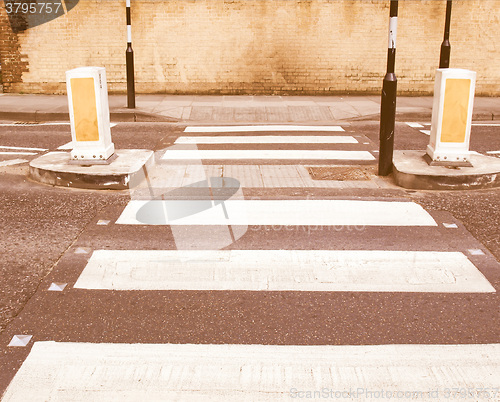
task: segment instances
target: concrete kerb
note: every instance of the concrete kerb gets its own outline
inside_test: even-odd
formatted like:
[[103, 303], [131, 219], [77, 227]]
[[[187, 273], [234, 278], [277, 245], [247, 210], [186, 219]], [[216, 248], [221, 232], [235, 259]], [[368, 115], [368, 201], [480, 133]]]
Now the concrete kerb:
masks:
[[[10, 112], [0, 111], [0, 120], [28, 122], [35, 122], [40, 123], [44, 122], [69, 121], [69, 113], [47, 112], [40, 112], [36, 111], [32, 112]], [[128, 110], [124, 111], [113, 111], [109, 114], [112, 121], [127, 122], [178, 122], [178, 120], [165, 116], [157, 114], [139, 111], [131, 111]]]
[[[144, 170], [150, 169], [154, 161], [154, 152], [147, 150], [116, 150], [117, 158], [108, 165], [79, 166], [69, 164], [70, 152], [50, 152], [31, 161], [29, 167], [29, 175], [35, 181], [54, 186], [100, 190], [125, 190], [130, 189], [132, 183], [136, 183], [144, 179]], [[453, 169], [441, 166], [429, 166], [423, 159], [424, 151], [394, 151], [393, 167], [393, 177], [396, 185], [407, 189], [424, 190], [460, 190], [483, 189], [500, 187], [500, 159], [477, 154], [470, 156], [473, 167]]]
[[154, 162], [154, 152], [149, 150], [143, 150], [126, 149], [115, 151], [117, 158], [108, 165], [93, 165], [89, 166], [69, 165], [70, 157], [70, 152], [51, 152], [41, 156], [31, 161], [29, 165], [29, 175], [34, 180], [46, 184], [55, 186], [88, 189], [105, 190], [125, 190], [129, 189], [131, 184], [140, 180], [144, 177], [144, 169], [148, 169]]
[[[110, 112], [110, 120], [117, 122], [155, 122], [190, 123], [192, 124], [201, 123], [201, 121], [189, 119], [178, 119], [160, 114], [137, 110], [121, 109], [115, 109]], [[28, 122], [40, 122], [69, 121], [69, 114], [66, 112], [43, 112], [39, 111], [27, 112], [0, 111], [0, 120]], [[432, 111], [426, 112], [396, 112], [397, 121], [430, 121], [431, 117]], [[500, 121], [500, 113], [480, 111], [473, 114], [473, 121]], [[250, 119], [247, 121], [220, 121], [216, 119], [202, 121], [206, 124], [208, 123], [243, 124], [255, 124], [260, 123], [269, 125], [270, 121], [258, 121], [254, 119]], [[333, 120], [329, 122], [354, 121], [374, 121], [379, 119], [379, 114], [369, 114], [345, 119]], [[296, 125], [304, 122], [293, 121]], [[317, 124], [327, 122], [314, 121]]]
[[423, 158], [425, 151], [400, 151], [394, 151], [393, 162], [393, 175], [395, 184], [403, 188], [419, 190], [461, 190], [484, 189], [500, 187], [500, 159], [479, 154], [471, 154], [471, 161], [473, 167], [452, 168], [441, 166], [429, 166]]

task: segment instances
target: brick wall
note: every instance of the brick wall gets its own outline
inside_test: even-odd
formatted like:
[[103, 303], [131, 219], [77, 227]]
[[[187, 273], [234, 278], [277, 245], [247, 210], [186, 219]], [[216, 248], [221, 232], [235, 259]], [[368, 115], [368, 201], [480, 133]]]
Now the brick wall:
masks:
[[[310, 94], [359, 93], [379, 94], [386, 68], [389, 0], [132, 0], [132, 28], [135, 63], [136, 91], [140, 93]], [[17, 34], [11, 33], [4, 7], [0, 5], [0, 52], [5, 90], [13, 92], [65, 93], [65, 71], [76, 67], [93, 65], [106, 67], [110, 92], [126, 91], [125, 60], [126, 37], [124, 0], [80, 0], [77, 6], [67, 14], [52, 21]], [[445, 0], [405, 0], [399, 2], [398, 36], [396, 66], [399, 92], [403, 94], [432, 94], [435, 70], [439, 62], [439, 53], [443, 35], [446, 4]], [[478, 72], [477, 95], [500, 95], [500, 0], [454, 0], [453, 5], [451, 36], [451, 67], [471, 69]]]
[[12, 32], [7, 14], [4, 7], [0, 7], [0, 63], [2, 67], [2, 76], [3, 92], [10, 92], [13, 90], [13, 86], [20, 82], [22, 82], [23, 74], [29, 71], [28, 66], [28, 56], [22, 53], [17, 35]]

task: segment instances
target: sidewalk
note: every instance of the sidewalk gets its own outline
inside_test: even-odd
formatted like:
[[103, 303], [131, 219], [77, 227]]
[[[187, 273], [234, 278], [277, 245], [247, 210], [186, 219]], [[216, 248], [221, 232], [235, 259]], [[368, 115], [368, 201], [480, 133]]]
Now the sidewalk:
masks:
[[[380, 96], [249, 96], [150, 95], [136, 95], [136, 109], [126, 109], [126, 95], [109, 95], [111, 121], [161, 121], [198, 123], [251, 123], [320, 122], [325, 123], [351, 120], [378, 120], [380, 111]], [[0, 94], [0, 120], [25, 121], [69, 121], [66, 95]], [[397, 121], [431, 121], [433, 97], [401, 97], [397, 98]], [[500, 120], [500, 98], [475, 97], [473, 120]]]

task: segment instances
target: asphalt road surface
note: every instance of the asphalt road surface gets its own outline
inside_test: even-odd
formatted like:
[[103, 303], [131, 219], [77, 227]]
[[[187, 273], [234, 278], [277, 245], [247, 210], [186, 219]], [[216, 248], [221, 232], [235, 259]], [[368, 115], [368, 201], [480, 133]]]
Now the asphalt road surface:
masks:
[[[269, 126], [258, 131], [206, 127], [202, 129], [162, 123], [119, 123], [111, 129], [115, 148], [154, 149], [156, 164], [149, 173], [149, 180], [133, 191], [94, 191], [50, 187], [29, 180], [27, 161], [67, 144], [71, 140], [69, 125], [0, 125], [0, 244], [2, 252], [0, 284], [0, 390], [6, 400], [139, 400], [273, 400], [320, 397], [341, 399], [389, 397], [459, 400], [500, 400], [500, 323], [498, 290], [500, 286], [500, 190], [441, 192], [403, 190], [393, 185], [390, 178], [375, 177], [378, 137], [378, 122], [350, 122], [335, 128], [273, 131]], [[424, 122], [399, 122], [396, 128], [395, 149], [426, 149], [430, 126]], [[471, 150], [500, 157], [500, 125], [479, 123], [472, 128]], [[198, 154], [190, 155], [195, 144]], [[7, 346], [16, 342], [27, 346]]]

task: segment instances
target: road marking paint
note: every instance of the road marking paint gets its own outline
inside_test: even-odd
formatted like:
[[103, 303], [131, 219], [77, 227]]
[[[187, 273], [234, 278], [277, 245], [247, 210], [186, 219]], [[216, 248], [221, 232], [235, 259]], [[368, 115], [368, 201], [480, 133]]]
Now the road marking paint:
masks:
[[52, 122], [50, 123], [25, 123], [27, 124], [19, 123], [4, 123], [0, 124], [1, 127], [23, 127], [42, 126], [62, 125], [70, 125], [70, 123], [68, 122]]
[[500, 123], [472, 123], [472, 126], [476, 126], [493, 127], [500, 127]]
[[286, 400], [300, 396], [299, 391], [327, 390], [349, 398], [372, 399], [383, 392], [384, 398], [427, 399], [445, 400], [450, 397], [449, 389], [483, 391], [497, 388], [500, 375], [500, 344], [420, 345], [270, 345], [210, 344], [168, 344], [72, 343], [36, 342], [4, 394], [3, 401], [60, 400], [122, 400], [127, 401], [150, 400], [271, 401]]
[[340, 126], [311, 126], [289, 125], [252, 125], [248, 126], [189, 126], [185, 128], [184, 132], [198, 133], [203, 132], [278, 132], [303, 131], [326, 132], [341, 132], [345, 130]]
[[71, 140], [70, 142], [67, 143], [58, 147], [57, 149], [60, 150], [71, 150], [73, 149], [73, 145]]
[[350, 143], [357, 144], [358, 142], [354, 137], [350, 136], [200, 136], [192, 137], [179, 137], [175, 142], [175, 144], [260, 144], [310, 144], [314, 143], [337, 144], [343, 144]]
[[131, 200], [115, 223], [120, 224], [192, 225], [312, 225], [327, 226], [332, 225], [387, 226], [437, 226], [437, 224], [424, 208], [413, 202], [368, 201], [360, 200], [240, 200], [214, 201], [218, 204], [213, 206], [213, 201], [208, 200]]
[[101, 226], [108, 225], [109, 225], [110, 221], [111, 220], [98, 220], [97, 225], [103, 225]]
[[485, 153], [490, 154], [500, 154], [500, 151], [488, 151]]
[[443, 226], [446, 228], [458, 228], [457, 224], [453, 223], [443, 223]]
[[14, 160], [10, 160], [2, 161], [0, 163], [0, 167], [10, 166], [13, 165], [25, 163], [27, 163], [30, 161], [23, 159], [12, 159]]
[[[30, 123], [22, 124], [16, 123], [2, 123], [1, 122], [0, 127], [13, 127], [42, 126], [63, 125], [70, 125], [70, 122], [46, 122], [44, 123]], [[110, 123], [110, 128], [114, 127], [119, 123]]]
[[426, 135], [430, 135], [430, 132], [432, 131], [428, 130], [420, 130], [420, 132]]
[[411, 127], [414, 128], [422, 128], [425, 127], [421, 124], [414, 122], [407, 122], [406, 124]]
[[259, 159], [260, 160], [266, 159], [299, 160], [375, 160], [374, 156], [369, 151], [351, 151], [329, 150], [179, 150], [167, 150], [164, 154], [161, 159], [166, 160], [211, 160]]
[[360, 292], [444, 292], [455, 293], [472, 292], [487, 293], [496, 291], [487, 280], [467, 258], [463, 253], [456, 252], [366, 250], [96, 250], [75, 284], [74, 288], [110, 290], [220, 290], [319, 291], [330, 292], [337, 291]]
[[38, 148], [22, 147], [4, 146], [0, 146], [0, 149], [16, 150], [33, 151], [48, 151], [48, 149], [42, 148]]
[[485, 255], [485, 253], [480, 249], [470, 249], [468, 250], [471, 255], [477, 255], [475, 256], [481, 255]]
[[4, 152], [0, 151], [0, 155], [37, 155], [37, 153], [35, 152], [22, 152], [18, 151]]

